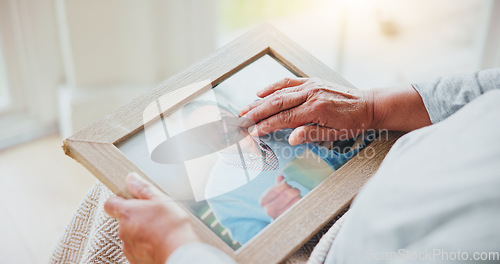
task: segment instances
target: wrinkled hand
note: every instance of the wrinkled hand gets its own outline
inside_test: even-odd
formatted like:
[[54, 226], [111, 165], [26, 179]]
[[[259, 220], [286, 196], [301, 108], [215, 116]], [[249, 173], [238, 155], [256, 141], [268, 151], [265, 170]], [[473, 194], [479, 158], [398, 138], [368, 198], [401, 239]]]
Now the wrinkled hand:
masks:
[[275, 219], [301, 199], [300, 192], [298, 189], [292, 187], [285, 182], [281, 182], [285, 179], [282, 175], [278, 175], [276, 179], [276, 185], [272, 187], [263, 194], [260, 199], [260, 205], [264, 208], [266, 212], [271, 218]]
[[274, 131], [286, 128], [297, 128], [290, 134], [289, 143], [293, 145], [309, 142], [320, 141], [329, 141], [347, 139], [355, 136], [372, 126], [373, 118], [373, 95], [369, 92], [324, 82], [320, 80], [303, 78], [299, 79], [286, 78], [256, 93], [262, 99], [241, 110], [240, 115], [244, 119], [250, 119], [257, 124], [252, 134], [256, 136], [264, 135]]
[[105, 204], [104, 208], [108, 215], [115, 218], [119, 221], [119, 236], [122, 240], [124, 244], [123, 251], [130, 263], [165, 263], [169, 255], [177, 248], [187, 243], [199, 241], [192, 228], [186, 212], [176, 203], [148, 182], [141, 178], [136, 173], [130, 173], [127, 178], [127, 186], [129, 190], [136, 199], [125, 199], [121, 197], [111, 197]]

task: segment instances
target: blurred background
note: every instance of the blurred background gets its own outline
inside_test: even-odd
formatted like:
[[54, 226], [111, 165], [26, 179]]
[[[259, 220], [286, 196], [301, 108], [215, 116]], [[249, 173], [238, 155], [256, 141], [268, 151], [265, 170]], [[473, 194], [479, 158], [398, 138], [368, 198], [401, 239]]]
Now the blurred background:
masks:
[[82, 197], [95, 180], [85, 169], [64, 155], [60, 147], [62, 139], [147, 90], [263, 22], [270, 22], [313, 55], [361, 89], [416, 82], [444, 75], [500, 66], [500, 0], [223, 0], [109, 0], [105, 1], [91, 0], [0, 0], [0, 258], [7, 263], [45, 263]]

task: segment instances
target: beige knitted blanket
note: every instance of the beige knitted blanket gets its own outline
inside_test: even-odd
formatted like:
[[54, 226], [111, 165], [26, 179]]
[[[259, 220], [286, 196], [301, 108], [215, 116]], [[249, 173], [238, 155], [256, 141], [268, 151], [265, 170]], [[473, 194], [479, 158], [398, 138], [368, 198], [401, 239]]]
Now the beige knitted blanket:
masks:
[[[104, 211], [103, 206], [106, 200], [114, 194], [98, 181], [89, 191], [84, 198], [53, 252], [50, 263], [129, 263], [122, 252], [122, 243], [118, 236], [118, 225], [117, 221], [107, 215]], [[289, 258], [284, 263], [306, 263], [314, 264], [323, 263], [330, 246], [337, 234], [340, 227], [346, 217], [337, 218], [315, 235], [303, 246]]]

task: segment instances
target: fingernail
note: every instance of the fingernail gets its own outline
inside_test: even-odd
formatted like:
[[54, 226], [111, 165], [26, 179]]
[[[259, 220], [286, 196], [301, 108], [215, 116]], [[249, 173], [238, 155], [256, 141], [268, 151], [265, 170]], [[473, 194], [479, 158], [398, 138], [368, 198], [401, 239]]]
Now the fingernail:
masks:
[[246, 119], [248, 118], [240, 117], [237, 123], [237, 126], [242, 127], [246, 127], [248, 124], [248, 120]]
[[141, 184], [140, 176], [137, 173], [133, 172], [134, 173], [129, 173], [127, 177], [127, 181], [131, 184], [135, 186], [140, 186]]
[[[292, 145], [297, 145], [303, 143], [305, 138], [304, 137], [304, 136], [299, 133], [300, 134], [298, 134], [292, 138], [289, 139], [289, 143]], [[293, 141], [292, 143], [292, 139], [294, 139]]]
[[237, 126], [246, 128], [251, 126], [255, 124], [254, 123], [253, 120], [245, 116], [241, 116], [243, 117], [240, 117], [238, 121]]
[[248, 113], [249, 107], [245, 107], [239, 111], [239, 115], [241, 116], [245, 114], [247, 111]]
[[258, 135], [258, 129], [260, 129], [256, 126], [258, 125], [254, 126], [253, 130], [250, 131], [250, 135], [253, 137], [257, 137]]

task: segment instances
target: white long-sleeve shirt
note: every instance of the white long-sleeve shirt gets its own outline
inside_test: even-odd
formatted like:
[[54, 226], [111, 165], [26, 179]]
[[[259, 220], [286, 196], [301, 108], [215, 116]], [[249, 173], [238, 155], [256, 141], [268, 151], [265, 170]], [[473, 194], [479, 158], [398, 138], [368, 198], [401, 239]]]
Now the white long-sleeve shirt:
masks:
[[[460, 75], [440, 78], [429, 82], [414, 84], [422, 99], [434, 125], [413, 131], [399, 139], [388, 154], [377, 172], [361, 190], [351, 205], [350, 213], [333, 244], [325, 263], [436, 263], [455, 262], [467, 257], [465, 262], [496, 263], [500, 261], [500, 148], [500, 69], [491, 69], [468, 75]], [[235, 263], [227, 256], [211, 246], [196, 243], [186, 245], [176, 250], [166, 263]]]

